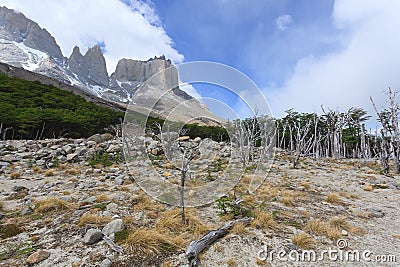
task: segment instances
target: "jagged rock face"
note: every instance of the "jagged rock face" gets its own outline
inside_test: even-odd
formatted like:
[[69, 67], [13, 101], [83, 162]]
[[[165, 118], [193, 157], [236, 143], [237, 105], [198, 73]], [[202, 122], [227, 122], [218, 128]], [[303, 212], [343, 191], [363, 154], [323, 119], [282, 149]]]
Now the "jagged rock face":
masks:
[[40, 28], [38, 24], [28, 19], [21, 13], [17, 13], [14, 11], [5, 7], [0, 7], [0, 36], [4, 39], [17, 42], [19, 43], [22, 42], [28, 47], [47, 53], [49, 56], [60, 59], [63, 58], [61, 50], [54, 39], [47, 30]]
[[[142, 61], [130, 59], [121, 59], [118, 63], [114, 75], [115, 79], [121, 82], [138, 82], [142, 83], [150, 79], [153, 84], [160, 85], [168, 89], [174, 88], [178, 86], [178, 75], [176, 70], [173, 66], [170, 61], [162, 59], [155, 58], [147, 61]], [[152, 78], [152, 76], [160, 72], [163, 71], [162, 75], [157, 75]]]
[[73, 52], [68, 60], [69, 70], [76, 74], [78, 76], [84, 79], [84, 81], [94, 85], [107, 86], [109, 85], [109, 79], [106, 67], [106, 62], [101, 50], [99, 46], [95, 45], [95, 46], [89, 49], [84, 56], [80, 52], [79, 47], [74, 47]]

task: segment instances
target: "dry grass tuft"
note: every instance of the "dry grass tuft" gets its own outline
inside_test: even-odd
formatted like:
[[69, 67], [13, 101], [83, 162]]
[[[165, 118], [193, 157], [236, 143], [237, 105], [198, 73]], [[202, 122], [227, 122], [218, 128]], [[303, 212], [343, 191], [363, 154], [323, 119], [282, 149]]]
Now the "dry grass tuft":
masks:
[[35, 172], [33, 173], [42, 173], [43, 171], [40, 167], [36, 166], [35, 166], [31, 169]]
[[327, 230], [326, 235], [329, 239], [334, 240], [335, 240], [339, 239], [342, 235], [341, 230], [338, 229], [333, 227], [327, 227]]
[[340, 230], [344, 229], [345, 230], [349, 230], [350, 228], [350, 226], [348, 222], [347, 223], [347, 218], [343, 216], [339, 216], [341, 217], [334, 217], [329, 223], [332, 227]]
[[56, 175], [55, 174], [54, 170], [48, 170], [45, 172], [45, 176], [48, 177]]
[[168, 236], [173, 236], [174, 243], [181, 247], [189, 245], [192, 240], [197, 239], [204, 235], [210, 228], [205, 224], [198, 218], [194, 216], [191, 209], [185, 209], [185, 216], [187, 220], [187, 224], [182, 224], [180, 212], [180, 209], [176, 208], [163, 213], [160, 218], [157, 222], [155, 228], [158, 232], [164, 234]]
[[22, 175], [22, 173], [18, 171], [14, 172], [13, 171], [10, 175], [11, 178], [14, 179], [19, 179]]
[[293, 206], [294, 200], [295, 200], [293, 196], [285, 196], [281, 198], [280, 201], [282, 203], [286, 205], [287, 206]]
[[306, 225], [303, 230], [309, 233], [316, 235], [326, 235], [327, 233], [327, 224], [321, 221], [309, 221]]
[[350, 230], [351, 233], [358, 236], [364, 236], [367, 232], [366, 230], [360, 227], [352, 227]]
[[272, 228], [275, 226], [275, 222], [272, 214], [266, 211], [265, 211], [258, 209], [257, 209], [254, 214], [254, 219], [251, 224], [254, 227], [263, 229], [268, 228]]
[[341, 199], [338, 194], [334, 193], [329, 193], [326, 198], [326, 201], [329, 203], [336, 205], [340, 205], [344, 204], [342, 200]]
[[370, 192], [374, 190], [373, 186], [370, 184], [366, 185], [363, 189], [365, 191]]
[[310, 249], [314, 248], [314, 240], [311, 236], [306, 233], [302, 232], [302, 233], [297, 234], [292, 237], [292, 241], [294, 245], [298, 248], [303, 249]]
[[103, 226], [110, 222], [112, 219], [111, 217], [107, 216], [100, 216], [96, 214], [90, 213], [88, 214], [84, 214], [79, 220], [77, 225], [79, 226], [90, 225]]
[[228, 258], [227, 265], [227, 266], [232, 267], [237, 266], [237, 263], [235, 258], [230, 258], [229, 260]]
[[138, 228], [140, 229], [134, 229], [129, 233], [128, 237], [124, 242], [125, 246], [129, 249], [131, 253], [140, 253], [146, 255], [159, 254], [163, 252], [173, 252], [177, 250], [178, 246], [165, 236], [154, 229]]
[[34, 201], [35, 209], [38, 212], [46, 212], [60, 210], [70, 210], [74, 208], [74, 205], [63, 200], [58, 199], [58, 198], [53, 197], [48, 199], [38, 200]]
[[243, 223], [236, 223], [233, 227], [231, 231], [231, 233], [233, 233], [237, 235], [244, 235], [248, 233], [248, 231], [245, 224]]
[[107, 194], [103, 193], [104, 194], [97, 195], [96, 198], [96, 202], [105, 202], [109, 200], [109, 198]]
[[71, 175], [75, 175], [79, 174], [79, 170], [75, 169], [69, 169], [65, 170], [65, 173]]

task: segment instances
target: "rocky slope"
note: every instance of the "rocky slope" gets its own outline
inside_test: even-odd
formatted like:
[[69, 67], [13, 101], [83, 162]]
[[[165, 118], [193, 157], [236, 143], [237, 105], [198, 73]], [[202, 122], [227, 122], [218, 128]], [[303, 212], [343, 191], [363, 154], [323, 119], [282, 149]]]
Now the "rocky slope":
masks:
[[[121, 59], [118, 63], [115, 72], [110, 75], [107, 73], [106, 62], [100, 47], [96, 45], [90, 48], [83, 56], [78, 46], [74, 48], [69, 58], [63, 55], [56, 41], [46, 29], [42, 29], [37, 23], [25, 17], [22, 13], [18, 13], [6, 7], [0, 7], [0, 62], [18, 67], [50, 77], [68, 85], [76, 87], [85, 92], [107, 100], [127, 104], [132, 100], [132, 96], [142, 84], [155, 74], [166, 69], [173, 67], [170, 60], [166, 60], [164, 56], [143, 61], [130, 59]], [[200, 114], [213, 117], [205, 105], [194, 99], [178, 87], [178, 75], [176, 70], [166, 71], [168, 77], [161, 75], [152, 81], [154, 90], [147, 90], [144, 96], [157, 100], [160, 96], [165, 94], [167, 100], [162, 107], [171, 110], [186, 100], [191, 100], [188, 107], [183, 107], [182, 114], [186, 114], [181, 118], [186, 121], [192, 117], [188, 114]], [[133, 110], [139, 105], [138, 111], [146, 112], [139, 108], [150, 108], [139, 101], [132, 106]]]
[[[87, 139], [63, 139], [6, 141], [0, 142], [0, 223], [0, 266], [186, 266], [185, 250], [191, 240], [197, 239], [210, 229], [216, 229], [232, 218], [230, 211], [224, 215], [221, 208], [214, 204], [187, 210], [188, 225], [182, 227], [178, 210], [150, 199], [133, 181], [124, 164], [118, 158], [121, 142], [109, 135], [97, 135]], [[203, 253], [199, 266], [336, 266], [396, 266], [400, 259], [399, 230], [400, 185], [397, 176], [391, 177], [380, 175], [377, 163], [354, 160], [322, 160], [318, 163], [312, 159], [302, 161], [298, 169], [293, 169], [286, 153], [278, 150], [277, 157], [265, 182], [253, 195], [246, 192], [248, 177], [244, 176], [237, 188], [237, 194], [243, 200], [242, 207], [253, 209], [254, 221], [249, 225], [238, 225], [225, 237], [219, 240]], [[281, 261], [277, 258], [258, 259], [259, 251], [265, 248], [269, 250], [300, 253], [307, 248], [320, 253], [325, 249], [338, 250], [337, 240], [343, 240], [348, 245], [341, 251], [370, 251], [370, 263], [360, 256], [360, 260], [329, 260], [327, 253], [323, 261]], [[91, 155], [97, 151], [108, 151], [113, 165], [90, 164]], [[158, 157], [154, 163], [167, 169], [161, 175], [168, 177], [175, 174]], [[380, 255], [395, 255], [391, 262], [375, 262]], [[155, 140], [144, 138], [151, 148]], [[108, 244], [110, 239], [116, 242], [115, 247]], [[153, 175], [138, 169], [144, 175]], [[150, 150], [149, 154], [159, 154]]]

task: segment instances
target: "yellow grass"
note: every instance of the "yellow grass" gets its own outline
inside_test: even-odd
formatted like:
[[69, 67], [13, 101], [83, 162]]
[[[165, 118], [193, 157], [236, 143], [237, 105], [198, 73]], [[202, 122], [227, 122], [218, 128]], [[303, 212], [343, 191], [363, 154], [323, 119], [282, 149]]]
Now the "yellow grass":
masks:
[[48, 199], [38, 200], [34, 201], [35, 206], [35, 210], [38, 212], [47, 212], [57, 210], [69, 210], [74, 208], [74, 205], [63, 200], [58, 199], [58, 198], [53, 197]]
[[248, 233], [248, 231], [245, 224], [241, 223], [236, 223], [233, 227], [231, 231], [231, 233], [238, 235], [243, 235], [247, 233]]
[[210, 228], [198, 218], [194, 216], [191, 209], [186, 209], [185, 216], [187, 220], [187, 224], [182, 224], [180, 209], [176, 208], [163, 213], [160, 218], [157, 222], [155, 226], [156, 231], [163, 234], [167, 236], [173, 237], [175, 244], [184, 247], [188, 245], [192, 240], [197, 239], [204, 235]]
[[292, 241], [294, 245], [298, 248], [303, 249], [310, 249], [314, 248], [314, 241], [312, 237], [306, 233], [302, 232], [302, 233], [297, 234], [292, 237]]
[[111, 221], [111, 217], [107, 216], [100, 216], [96, 214], [90, 213], [88, 214], [86, 214], [81, 217], [78, 222], [78, 226], [91, 225], [101, 226], [105, 225], [109, 222]]
[[254, 214], [254, 219], [251, 224], [254, 227], [263, 229], [268, 228], [273, 228], [275, 225], [274, 219], [272, 214], [266, 211], [265, 211], [258, 209], [257, 209]]
[[178, 247], [169, 239], [164, 235], [153, 229], [138, 228], [140, 229], [134, 229], [129, 233], [128, 237], [124, 242], [124, 244], [128, 249], [131, 253], [137, 253], [147, 255], [155, 254], [159, 254], [162, 252], [171, 252], [176, 251]]
[[343, 202], [339, 196], [338, 194], [334, 193], [329, 193], [326, 198], [326, 201], [329, 203], [336, 205], [342, 205], [343, 203]]
[[329, 222], [330, 226], [334, 227], [334, 228], [342, 230], [342, 229], [346, 230], [350, 229], [350, 226], [348, 222], [347, 221], [346, 217], [342, 216], [338, 217], [335, 217]]
[[309, 233], [317, 235], [326, 235], [327, 231], [327, 224], [321, 221], [309, 221], [306, 225], [303, 230]]
[[11, 178], [14, 179], [19, 179], [22, 175], [22, 173], [18, 171], [14, 172], [13, 171], [10, 175]]
[[96, 198], [96, 202], [105, 202], [109, 200], [109, 199], [108, 195], [103, 193], [104, 194], [97, 195]]
[[55, 175], [54, 170], [47, 170], [45, 173], [45, 175], [46, 177], [53, 176]]

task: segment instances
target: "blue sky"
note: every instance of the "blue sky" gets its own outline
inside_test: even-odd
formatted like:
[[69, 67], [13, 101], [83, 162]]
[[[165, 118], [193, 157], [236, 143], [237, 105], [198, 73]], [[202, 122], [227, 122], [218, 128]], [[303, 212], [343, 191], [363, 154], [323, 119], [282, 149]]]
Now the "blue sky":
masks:
[[[249, 77], [259, 86], [267, 100], [274, 115], [280, 117], [290, 107], [302, 112], [321, 112], [321, 106], [343, 111], [353, 107], [361, 107], [374, 114], [369, 98], [373, 96], [379, 108], [387, 103], [383, 91], [389, 87], [400, 89], [400, 48], [400, 15], [400, 0], [249, 0], [145, 0], [72, 0], [64, 1], [42, 0], [0, 0], [0, 4], [17, 9], [50, 31], [56, 39], [65, 55], [69, 56], [74, 46], [78, 44], [83, 52], [95, 44], [102, 43], [109, 73], [112, 73], [118, 60], [123, 57], [143, 60], [164, 54], [176, 64], [200, 60], [218, 62], [234, 67]], [[236, 102], [213, 87], [195, 85], [196, 93], [191, 87], [186, 89], [193, 93], [223, 99], [240, 109]], [[252, 95], [243, 88], [243, 95]]]

